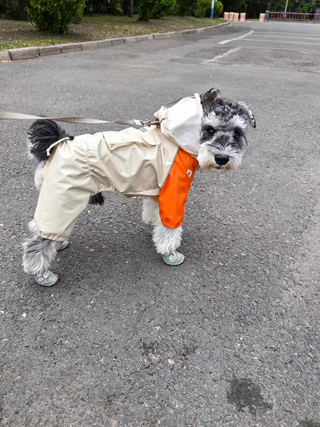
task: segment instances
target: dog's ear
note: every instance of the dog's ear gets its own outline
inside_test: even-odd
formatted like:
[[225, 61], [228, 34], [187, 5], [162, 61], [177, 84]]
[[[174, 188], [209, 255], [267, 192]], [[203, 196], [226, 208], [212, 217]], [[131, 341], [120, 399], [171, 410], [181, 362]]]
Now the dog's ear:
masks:
[[210, 105], [219, 97], [221, 93], [219, 90], [220, 89], [213, 88], [203, 94], [200, 95], [201, 103], [203, 107], [203, 109], [205, 109]]
[[256, 121], [255, 117], [252, 112], [247, 105], [243, 102], [240, 102], [238, 103], [242, 111], [247, 115], [249, 123], [251, 127], [256, 128]]

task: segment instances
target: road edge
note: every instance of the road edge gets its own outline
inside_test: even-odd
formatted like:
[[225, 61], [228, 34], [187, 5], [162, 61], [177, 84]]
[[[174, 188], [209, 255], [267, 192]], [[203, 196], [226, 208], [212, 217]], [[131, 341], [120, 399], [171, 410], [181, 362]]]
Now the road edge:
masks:
[[230, 25], [230, 21], [216, 25], [207, 27], [162, 33], [158, 33], [129, 37], [125, 37], [77, 43], [60, 44], [45, 46], [11, 49], [0, 51], [0, 63], [9, 62], [19, 60], [26, 60], [64, 53], [93, 50], [117, 44], [128, 43], [135, 43], [140, 41], [164, 39], [168, 38], [185, 36], [188, 35], [200, 35], [204, 33], [210, 32], [222, 27]]

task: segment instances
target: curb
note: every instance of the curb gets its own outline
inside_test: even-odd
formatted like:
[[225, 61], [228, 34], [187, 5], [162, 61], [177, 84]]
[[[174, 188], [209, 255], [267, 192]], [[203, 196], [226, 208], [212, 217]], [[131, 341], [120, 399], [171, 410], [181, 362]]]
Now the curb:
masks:
[[221, 27], [230, 25], [230, 21], [212, 26], [195, 29], [190, 29], [165, 33], [157, 33], [138, 36], [118, 38], [84, 42], [80, 43], [75, 43], [52, 45], [47, 46], [31, 47], [12, 49], [0, 51], [0, 62], [9, 62], [19, 60], [24, 60], [31, 59], [64, 53], [82, 51], [86, 51], [101, 48], [108, 46], [125, 43], [134, 43], [147, 40], [156, 40], [177, 37], [188, 35], [199, 35], [204, 33], [213, 31]]

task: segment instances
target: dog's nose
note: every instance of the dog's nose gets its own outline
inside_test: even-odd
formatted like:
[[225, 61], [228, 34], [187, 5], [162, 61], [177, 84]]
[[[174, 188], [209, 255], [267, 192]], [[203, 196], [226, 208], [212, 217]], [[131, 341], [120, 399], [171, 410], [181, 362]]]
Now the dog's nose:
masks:
[[228, 155], [220, 154], [216, 154], [215, 156], [215, 160], [218, 165], [221, 166], [225, 165], [227, 164], [229, 160], [229, 156]]

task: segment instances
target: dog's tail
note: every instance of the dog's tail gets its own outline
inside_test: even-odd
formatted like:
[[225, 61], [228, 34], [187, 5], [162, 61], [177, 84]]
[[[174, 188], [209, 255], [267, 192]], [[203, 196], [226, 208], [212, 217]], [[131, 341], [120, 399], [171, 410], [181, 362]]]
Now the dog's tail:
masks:
[[96, 205], [103, 205], [104, 203], [104, 197], [102, 193], [101, 192], [91, 196], [90, 197], [89, 204]]
[[48, 160], [47, 149], [54, 143], [59, 140], [68, 136], [65, 131], [57, 123], [52, 120], [48, 119], [39, 119], [33, 123], [30, 127], [28, 131], [28, 146], [30, 155], [38, 160], [39, 162]]
[[[28, 131], [28, 147], [30, 155], [36, 159], [40, 162], [48, 160], [47, 149], [53, 144], [57, 141], [61, 139], [69, 136], [55, 121], [48, 119], [39, 119], [33, 123], [30, 127]], [[89, 204], [96, 204], [103, 205], [104, 201], [104, 197], [101, 192], [95, 195], [90, 197]]]

